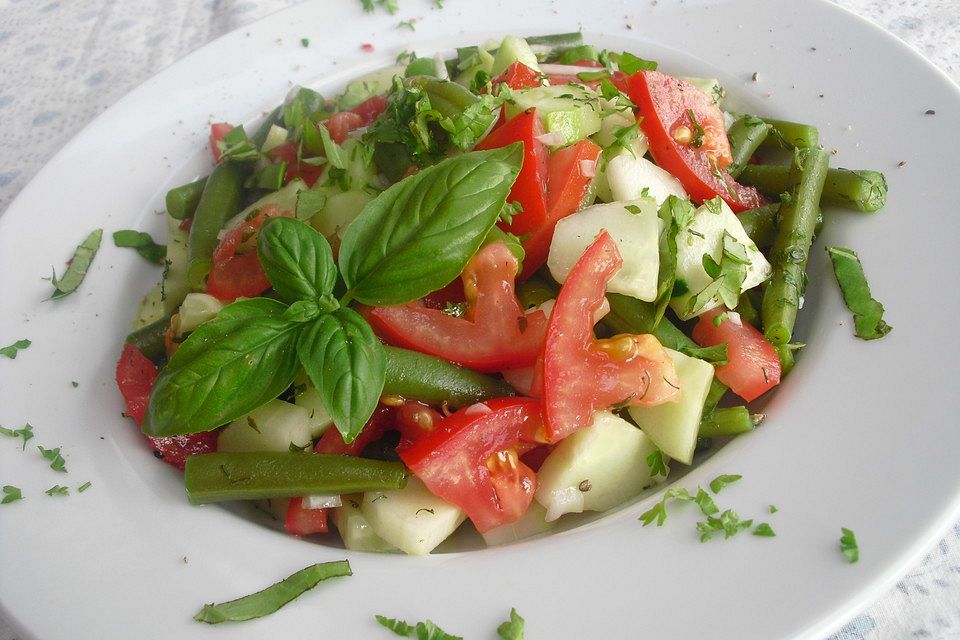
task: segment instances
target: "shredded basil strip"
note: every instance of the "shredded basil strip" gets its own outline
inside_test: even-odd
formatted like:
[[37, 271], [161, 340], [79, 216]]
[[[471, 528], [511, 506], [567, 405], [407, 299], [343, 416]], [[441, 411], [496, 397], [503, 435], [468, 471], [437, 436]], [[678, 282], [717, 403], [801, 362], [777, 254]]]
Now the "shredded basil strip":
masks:
[[866, 340], [871, 340], [881, 338], [891, 331], [892, 327], [883, 320], [884, 306], [872, 297], [859, 257], [853, 250], [841, 247], [825, 247], [832, 261], [834, 272], [848, 308], [853, 314], [855, 327], [855, 335]]
[[55, 289], [50, 299], [59, 299], [75, 291], [81, 284], [100, 246], [103, 230], [96, 229], [78, 246], [64, 273], [59, 279], [54, 271], [51, 277], [51, 282]]
[[156, 243], [149, 233], [126, 229], [128, 230], [120, 230], [113, 233], [113, 238], [115, 246], [123, 248], [132, 248], [136, 250], [138, 254], [149, 262], [161, 265], [165, 264], [166, 252], [166, 246]]
[[348, 560], [339, 561], [319, 563], [309, 566], [258, 592], [225, 603], [205, 605], [194, 618], [198, 621], [213, 624], [229, 621], [243, 621], [262, 617], [273, 613], [314, 587], [322, 581], [330, 578], [353, 575]]
[[14, 360], [17, 357], [18, 351], [28, 348], [33, 343], [27, 339], [22, 339], [0, 349], [0, 355]]

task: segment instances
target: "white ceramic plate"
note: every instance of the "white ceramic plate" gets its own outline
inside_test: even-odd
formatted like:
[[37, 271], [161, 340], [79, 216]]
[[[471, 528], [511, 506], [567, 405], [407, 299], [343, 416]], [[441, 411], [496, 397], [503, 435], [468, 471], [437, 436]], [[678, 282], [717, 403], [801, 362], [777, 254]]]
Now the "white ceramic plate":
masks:
[[[513, 606], [526, 617], [530, 638], [646, 637], [659, 638], [727, 637], [766, 638], [821, 636], [881, 592], [957, 516], [960, 497], [958, 403], [954, 378], [960, 350], [952, 328], [960, 314], [955, 277], [958, 187], [954, 153], [960, 145], [960, 92], [944, 76], [893, 37], [826, 2], [756, 1], [653, 3], [534, 1], [449, 2], [441, 11], [424, 2], [398, 16], [361, 14], [358, 2], [306, 3], [222, 38], [159, 74], [98, 118], [40, 172], [0, 221], [1, 344], [28, 337], [34, 344], [14, 361], [0, 359], [0, 425], [34, 424], [36, 437], [24, 453], [10, 441], [0, 442], [0, 484], [20, 485], [28, 499], [0, 507], [0, 603], [28, 638], [325, 638], [390, 637], [372, 620], [375, 613], [412, 620], [431, 618], [450, 632], [488, 639]], [[678, 508], [662, 529], [642, 528], [636, 517], [657, 499], [654, 495], [570, 532], [502, 548], [417, 558], [356, 554], [284, 536], [218, 507], [188, 507], [177, 472], [154, 460], [126, 419], [112, 381], [113, 367], [137, 300], [159, 275], [128, 250], [115, 249], [108, 237], [78, 294], [50, 303], [45, 277], [93, 227], [159, 230], [164, 190], [204, 171], [207, 122], [250, 120], [279, 101], [293, 82], [334, 90], [356, 74], [389, 63], [402, 48], [429, 53], [504, 35], [561, 32], [579, 28], [588, 42], [658, 60], [667, 72], [716, 77], [758, 113], [816, 123], [839, 165], [884, 170], [890, 181], [889, 205], [877, 216], [831, 212], [820, 243], [857, 248], [895, 331], [875, 344], [856, 339], [821, 248], [813, 253], [803, 329], [809, 345], [795, 371], [769, 402], [765, 426], [725, 448], [681, 481], [686, 486], [704, 485], [721, 472], [745, 476], [717, 499], [723, 506], [771, 523], [779, 536], [698, 543], [693, 510]], [[308, 564], [349, 557], [356, 575], [325, 584], [266, 620], [211, 628], [190, 619], [202, 604], [253, 592]], [[861, 563], [849, 566], [837, 548], [841, 525], [855, 530], [861, 542]], [[69, 474], [50, 471], [33, 445], [63, 446]], [[92, 480], [92, 489], [63, 499], [42, 494], [56, 482], [74, 487]], [[415, 32], [395, 28], [399, 17], [418, 17]], [[361, 52], [363, 42], [375, 43], [376, 53]]]

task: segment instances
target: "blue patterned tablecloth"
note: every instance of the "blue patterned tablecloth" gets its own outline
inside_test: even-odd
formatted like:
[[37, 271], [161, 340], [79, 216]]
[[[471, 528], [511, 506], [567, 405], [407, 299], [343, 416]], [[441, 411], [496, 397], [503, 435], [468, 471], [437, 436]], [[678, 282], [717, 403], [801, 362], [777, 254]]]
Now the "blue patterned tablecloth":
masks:
[[[3, 0], [0, 4], [0, 214], [50, 157], [89, 121], [141, 82], [191, 51], [225, 33], [295, 3], [300, 0], [87, 0], [81, 1]], [[960, 638], [960, 522], [885, 595], [846, 624], [830, 640], [884, 640]], [[914, 46], [956, 81], [960, 81], [960, 0], [836, 0], [840, 5], [868, 18]], [[15, 640], [10, 628], [0, 618], [0, 640]], [[407, 0], [400, 0], [401, 13]]]

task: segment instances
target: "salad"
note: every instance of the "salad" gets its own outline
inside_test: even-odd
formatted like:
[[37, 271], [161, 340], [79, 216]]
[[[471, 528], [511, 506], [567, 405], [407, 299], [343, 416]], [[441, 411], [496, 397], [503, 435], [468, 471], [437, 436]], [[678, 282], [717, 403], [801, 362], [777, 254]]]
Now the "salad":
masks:
[[[157, 457], [184, 470], [188, 498], [196, 504], [225, 500], [260, 500], [292, 535], [327, 534], [331, 521], [348, 549], [428, 554], [468, 519], [490, 545], [547, 532], [565, 514], [611, 509], [666, 479], [672, 463], [688, 465], [716, 440], [751, 431], [760, 419], [747, 405], [778, 385], [794, 364], [796, 315], [803, 303], [806, 264], [825, 204], [875, 212], [886, 199], [886, 183], [879, 172], [830, 169], [815, 127], [727, 111], [724, 90], [715, 79], [672, 77], [633, 53], [599, 51], [573, 33], [462, 47], [452, 59], [402, 55], [395, 66], [353, 81], [333, 100], [299, 87], [249, 136], [242, 126], [211, 125], [212, 172], [167, 194], [168, 241], [163, 279], [141, 302], [136, 329], [125, 341], [115, 375], [130, 417], [141, 427]], [[860, 337], [876, 338], [888, 331], [852, 251], [835, 247], [830, 252]]]

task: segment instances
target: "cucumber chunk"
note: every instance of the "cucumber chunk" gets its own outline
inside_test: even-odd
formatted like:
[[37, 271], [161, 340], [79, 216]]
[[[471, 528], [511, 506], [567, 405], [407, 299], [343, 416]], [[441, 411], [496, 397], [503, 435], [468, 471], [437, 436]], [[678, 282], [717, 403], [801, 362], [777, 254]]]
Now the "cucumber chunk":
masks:
[[517, 61], [538, 72], [540, 69], [537, 58], [527, 42], [523, 38], [507, 35], [503, 40], [494, 58], [490, 72], [494, 78], [504, 72], [510, 65]]
[[335, 100], [339, 110], [343, 111], [352, 109], [368, 99], [377, 95], [384, 95], [390, 90], [394, 76], [404, 76], [405, 65], [397, 65], [377, 70], [348, 83], [343, 93]]
[[167, 226], [167, 267], [164, 272], [163, 281], [155, 286], [142, 300], [138, 309], [137, 318], [134, 323], [134, 328], [141, 328], [175, 312], [190, 290], [187, 280], [187, 244], [188, 232], [180, 228], [181, 221], [165, 215]]
[[205, 322], [214, 318], [224, 306], [223, 302], [208, 294], [191, 292], [186, 295], [178, 311], [179, 319], [179, 324], [176, 331], [177, 337], [181, 337], [185, 334], [192, 331]]
[[320, 436], [334, 423], [318, 392], [302, 368], [294, 380], [294, 404], [306, 410], [308, 414], [308, 425], [313, 438]]
[[554, 522], [546, 522], [546, 510], [541, 504], [534, 500], [522, 517], [513, 523], [502, 525], [489, 530], [482, 534], [487, 546], [496, 546], [513, 542], [528, 538], [550, 530], [555, 526]]
[[363, 498], [363, 494], [347, 494], [342, 497], [342, 506], [332, 510], [331, 517], [334, 524], [340, 534], [346, 548], [353, 551], [374, 552], [386, 552], [397, 551], [396, 547], [388, 543], [375, 533], [361, 509], [361, 505]]
[[628, 409], [630, 416], [650, 439], [668, 456], [685, 464], [691, 464], [697, 440], [704, 403], [714, 375], [714, 369], [712, 365], [702, 360], [690, 357], [670, 349], [666, 349], [673, 362], [680, 383], [681, 395], [679, 402], [671, 402], [652, 407], [632, 406]]
[[[624, 264], [607, 285], [607, 291], [629, 295], [645, 301], [653, 301], [657, 295], [657, 284], [659, 265], [659, 235], [660, 223], [655, 202], [649, 198], [641, 198], [630, 202], [617, 202], [590, 206], [559, 221], [556, 226], [547, 262], [551, 274], [556, 281], [562, 283], [585, 250], [602, 230], [606, 229], [617, 245]], [[633, 213], [625, 207], [636, 208], [639, 212]]]
[[585, 511], [604, 511], [624, 502], [662, 480], [652, 477], [646, 459], [657, 449], [651, 439], [635, 426], [607, 411], [596, 411], [593, 424], [576, 432], [561, 441], [547, 457], [538, 473], [538, 488], [534, 498], [547, 509], [546, 519], [551, 522], [566, 513], [579, 513]]
[[513, 103], [505, 104], [506, 114], [509, 119], [530, 108], [535, 108], [547, 132], [557, 134], [560, 139], [555, 146], [562, 146], [571, 144], [598, 132], [601, 127], [599, 96], [588, 88], [577, 85], [559, 85], [519, 89], [513, 92]]
[[634, 200], [645, 194], [655, 200], [659, 206], [671, 194], [683, 199], [687, 199], [687, 194], [678, 180], [666, 171], [638, 154], [622, 153], [610, 160], [606, 169], [606, 175], [613, 200], [618, 201]]
[[234, 452], [254, 451], [277, 452], [290, 452], [291, 445], [300, 448], [312, 446], [312, 437], [308, 411], [301, 407], [275, 399], [246, 416], [231, 423], [219, 434], [217, 442], [217, 451]]
[[460, 509], [432, 494], [418, 478], [410, 476], [404, 489], [398, 490], [366, 492], [360, 509], [375, 533], [388, 543], [411, 555], [426, 555], [456, 530], [466, 517]]

